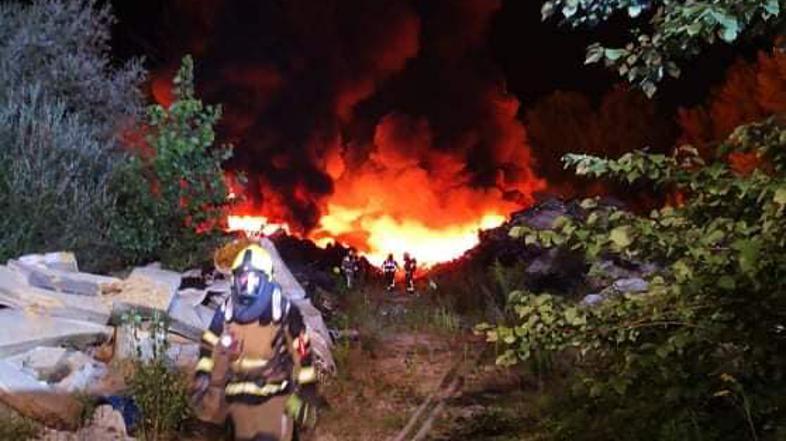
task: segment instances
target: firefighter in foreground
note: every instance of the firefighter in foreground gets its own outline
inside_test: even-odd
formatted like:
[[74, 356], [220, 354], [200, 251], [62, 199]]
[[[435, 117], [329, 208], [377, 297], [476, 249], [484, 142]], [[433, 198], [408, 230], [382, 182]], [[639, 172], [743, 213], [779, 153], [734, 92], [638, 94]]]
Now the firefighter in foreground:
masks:
[[216, 313], [208, 329], [203, 335], [199, 361], [196, 368], [194, 399], [202, 409], [200, 417], [203, 421], [222, 424], [228, 417], [232, 424], [235, 439], [260, 441], [291, 440], [296, 426], [314, 426], [317, 400], [316, 391], [316, 372], [312, 365], [308, 338], [302, 316], [298, 309], [283, 296], [280, 288], [273, 280], [273, 264], [270, 256], [261, 246], [251, 245], [241, 250], [232, 265], [232, 290], [228, 300]]
[[409, 293], [415, 293], [414, 282], [414, 275], [417, 268], [417, 263], [415, 258], [410, 256], [409, 253], [405, 252], [403, 257], [404, 261], [405, 280], [406, 286], [406, 291]]
[[342, 271], [344, 274], [348, 290], [353, 288], [353, 281], [357, 275], [359, 271], [359, 265], [356, 253], [354, 248], [350, 248], [346, 256], [343, 258], [341, 266]]
[[398, 264], [394, 259], [392, 254], [388, 254], [387, 259], [382, 263], [382, 268], [385, 279], [387, 283], [387, 290], [390, 291], [395, 288], [395, 275], [398, 268]]

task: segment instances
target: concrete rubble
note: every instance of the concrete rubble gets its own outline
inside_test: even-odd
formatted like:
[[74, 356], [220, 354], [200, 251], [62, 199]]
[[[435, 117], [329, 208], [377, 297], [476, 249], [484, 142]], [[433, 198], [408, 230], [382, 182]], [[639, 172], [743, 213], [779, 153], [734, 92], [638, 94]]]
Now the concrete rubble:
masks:
[[[169, 323], [169, 334], [158, 337], [156, 344], [167, 343], [165, 357], [177, 367], [192, 368], [198, 360], [200, 336], [208, 326], [218, 307], [224, 303], [230, 292], [228, 276], [217, 272], [205, 274], [199, 269], [180, 273], [164, 269], [158, 264], [135, 268], [124, 279], [81, 272], [72, 252], [23, 255], [0, 266], [0, 401], [22, 414], [49, 426], [42, 439], [52, 440], [91, 439], [129, 439], [121, 416], [109, 406], [99, 406], [90, 425], [75, 432], [82, 406], [73, 396], [77, 392], [97, 395], [118, 392], [115, 376], [110, 374], [114, 360], [136, 358], [149, 359], [153, 357], [153, 335], [145, 323], [133, 325], [123, 320], [132, 312], [147, 317], [156, 312]], [[281, 259], [272, 242], [264, 238], [261, 243], [274, 257], [276, 278], [286, 294], [302, 311], [320, 365], [330, 371], [336, 369], [330, 352], [331, 338], [320, 313], [306, 297], [304, 290]]]

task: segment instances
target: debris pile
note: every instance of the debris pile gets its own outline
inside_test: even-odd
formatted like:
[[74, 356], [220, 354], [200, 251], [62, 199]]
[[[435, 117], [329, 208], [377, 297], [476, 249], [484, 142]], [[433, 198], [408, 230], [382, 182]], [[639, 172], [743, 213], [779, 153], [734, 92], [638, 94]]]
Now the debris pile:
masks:
[[[58, 252], [23, 256], [0, 265], [0, 402], [53, 429], [77, 429], [82, 405], [75, 397], [76, 392], [105, 397], [118, 392], [117, 385], [107, 378], [111, 361], [133, 358], [150, 359], [153, 355], [153, 346], [167, 341], [166, 358], [178, 367], [191, 368], [197, 361], [201, 336], [218, 308], [230, 294], [227, 275], [217, 271], [192, 270], [182, 274], [164, 269], [157, 264], [136, 268], [124, 279], [81, 272], [73, 253]], [[330, 352], [330, 336], [320, 314], [305, 296], [305, 292], [280, 258], [272, 242], [263, 239], [262, 243], [274, 257], [277, 276], [286, 293], [302, 310], [321, 368], [333, 373], [335, 367]], [[154, 315], [164, 318], [169, 324], [167, 335], [160, 335], [145, 323], [135, 323], [132, 317], [148, 317]], [[50, 430], [46, 439], [72, 439]], [[113, 419], [108, 409], [99, 420]], [[112, 423], [112, 431], [120, 431], [120, 425]], [[100, 431], [107, 428], [91, 427]]]

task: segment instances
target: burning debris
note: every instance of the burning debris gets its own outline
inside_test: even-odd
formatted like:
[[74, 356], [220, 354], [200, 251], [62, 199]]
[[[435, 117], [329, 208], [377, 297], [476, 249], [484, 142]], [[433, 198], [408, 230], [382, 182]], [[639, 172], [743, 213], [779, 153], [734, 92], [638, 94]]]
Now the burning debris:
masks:
[[[267, 3], [212, 2], [199, 5], [178, 1], [166, 4], [184, 21], [179, 34], [167, 40], [174, 45], [150, 81], [151, 97], [162, 105], [171, 103], [171, 65], [186, 52], [197, 53], [197, 84], [206, 101], [222, 103], [225, 112], [219, 132], [221, 140], [233, 143], [235, 156], [227, 165], [227, 181], [238, 204], [228, 220], [230, 230], [260, 230], [267, 236], [279, 229], [312, 240], [324, 248], [329, 242], [353, 247], [375, 265], [380, 265], [387, 253], [415, 255], [423, 267], [450, 260], [477, 244], [477, 230], [502, 225], [508, 213], [529, 206], [546, 183], [538, 176], [524, 126], [519, 120], [520, 102], [507, 92], [502, 76], [484, 62], [484, 41], [492, 18], [502, 2], [482, 0], [438, 1], [425, 8], [399, 1], [329, 1], [313, 6], [291, 1], [277, 6]], [[249, 17], [240, 24], [231, 17]]]

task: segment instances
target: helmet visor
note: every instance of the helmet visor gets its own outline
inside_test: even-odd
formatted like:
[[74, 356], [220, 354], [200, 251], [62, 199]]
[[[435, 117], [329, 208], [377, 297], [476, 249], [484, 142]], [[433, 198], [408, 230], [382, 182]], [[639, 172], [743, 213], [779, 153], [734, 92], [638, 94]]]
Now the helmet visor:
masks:
[[238, 274], [235, 279], [235, 286], [239, 295], [248, 296], [256, 296], [258, 293], [263, 282], [263, 274], [256, 271], [246, 271]]

